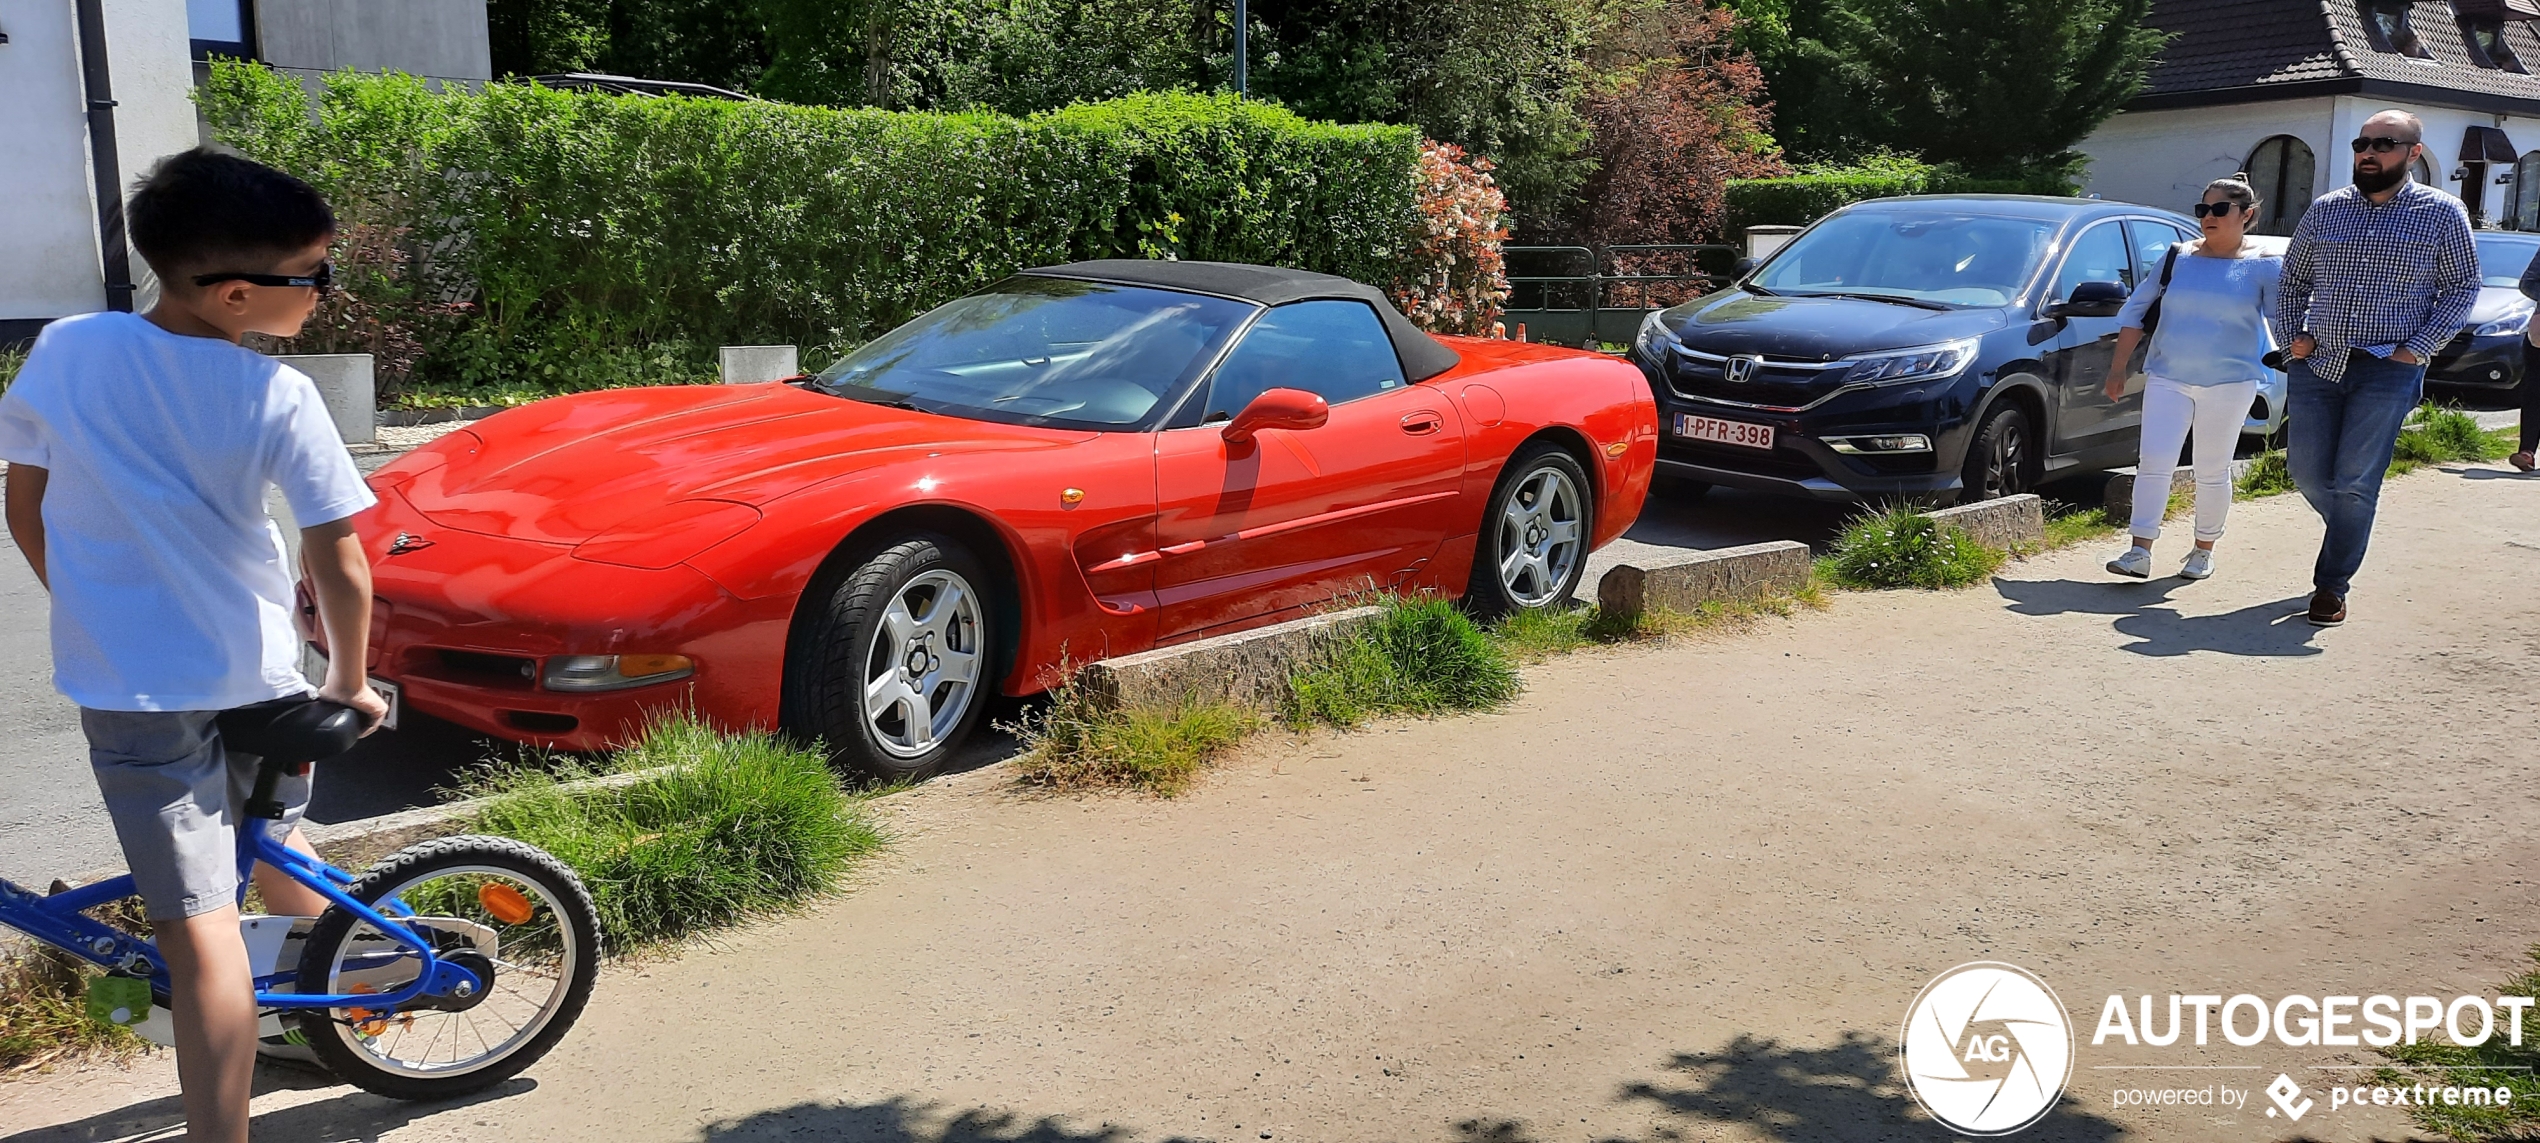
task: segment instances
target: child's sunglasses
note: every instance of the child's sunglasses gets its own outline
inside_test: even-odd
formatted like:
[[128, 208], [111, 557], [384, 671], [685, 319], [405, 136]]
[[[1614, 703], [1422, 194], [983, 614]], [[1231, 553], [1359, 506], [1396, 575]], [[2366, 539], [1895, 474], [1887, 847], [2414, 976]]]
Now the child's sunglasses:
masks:
[[2194, 216], [2200, 219], [2210, 216], [2227, 217], [2241, 206], [2232, 200], [2212, 204], [2200, 203], [2194, 204], [2192, 208]]
[[207, 286], [226, 281], [241, 281], [258, 286], [313, 288], [321, 299], [330, 292], [333, 286], [332, 262], [323, 262], [310, 276], [289, 276], [253, 273], [220, 273], [197, 275], [193, 280], [197, 286]]

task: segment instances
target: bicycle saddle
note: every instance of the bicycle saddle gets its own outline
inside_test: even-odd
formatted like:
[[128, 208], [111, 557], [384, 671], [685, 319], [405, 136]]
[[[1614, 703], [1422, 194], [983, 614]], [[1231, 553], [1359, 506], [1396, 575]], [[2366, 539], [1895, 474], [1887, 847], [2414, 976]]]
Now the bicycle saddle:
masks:
[[221, 712], [215, 721], [227, 750], [256, 755], [289, 768], [341, 755], [350, 750], [363, 734], [364, 721], [358, 710], [308, 695], [258, 703]]

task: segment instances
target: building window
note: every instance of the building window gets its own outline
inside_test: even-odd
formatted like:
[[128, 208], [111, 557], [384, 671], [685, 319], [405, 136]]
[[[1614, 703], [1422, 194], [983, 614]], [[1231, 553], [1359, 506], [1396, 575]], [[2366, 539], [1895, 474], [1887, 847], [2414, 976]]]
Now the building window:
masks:
[[2264, 139], [2249, 156], [2243, 168], [2249, 174], [2261, 212], [2257, 233], [2289, 237], [2315, 196], [2317, 167], [2313, 150], [2301, 140], [2285, 134]]
[[2511, 208], [2507, 213], [2509, 228], [2524, 231], [2540, 231], [2540, 149], [2522, 155], [2514, 168], [2514, 180], [2511, 190]]
[[186, 0], [187, 14], [192, 53], [198, 59], [214, 54], [244, 58], [254, 57], [252, 0]]
[[2505, 38], [2503, 21], [2498, 18], [2464, 16], [2459, 19], [2471, 60], [2481, 66], [2515, 72], [2526, 72], [2524, 66]]
[[2420, 154], [2411, 164], [2410, 170], [2413, 181], [2436, 190], [2446, 190], [2445, 183], [2437, 183], [2427, 156]]
[[2360, 13], [2369, 39], [2377, 50], [2430, 60], [2431, 54], [2412, 28], [2410, 19], [2413, 3], [2408, 0], [2360, 0]]

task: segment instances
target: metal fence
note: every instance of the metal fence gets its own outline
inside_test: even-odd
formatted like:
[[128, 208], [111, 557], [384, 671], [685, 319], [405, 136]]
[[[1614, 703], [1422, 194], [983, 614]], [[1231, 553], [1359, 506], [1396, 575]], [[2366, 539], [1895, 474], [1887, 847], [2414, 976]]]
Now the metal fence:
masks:
[[1595, 348], [1601, 343], [1628, 343], [1646, 313], [1719, 288], [1732, 278], [1741, 249], [1731, 245], [1635, 244], [1592, 248], [1585, 246], [1505, 246], [1511, 294], [1502, 317], [1512, 338], [1523, 325], [1526, 340]]

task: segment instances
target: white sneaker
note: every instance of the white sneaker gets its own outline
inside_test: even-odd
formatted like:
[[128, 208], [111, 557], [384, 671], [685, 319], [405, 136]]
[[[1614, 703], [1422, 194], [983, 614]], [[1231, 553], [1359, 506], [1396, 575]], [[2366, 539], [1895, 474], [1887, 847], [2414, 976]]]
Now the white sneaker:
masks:
[[2148, 579], [2151, 565], [2151, 553], [2142, 546], [2131, 547], [2123, 554], [2109, 561], [2106, 566], [2111, 573], [2138, 579]]
[[2192, 580], [2201, 580], [2209, 578], [2214, 572], [2212, 553], [2206, 549], [2193, 549], [2185, 559], [2179, 573], [2182, 577]]

